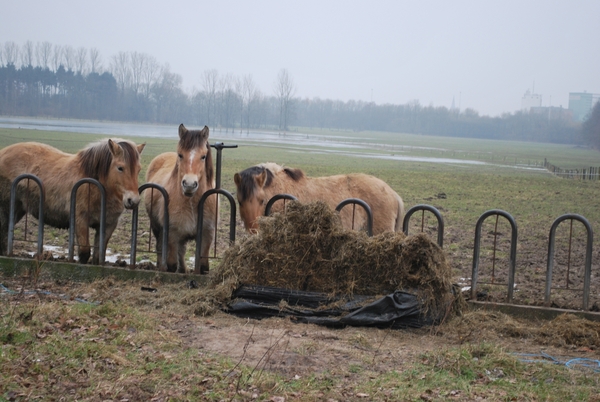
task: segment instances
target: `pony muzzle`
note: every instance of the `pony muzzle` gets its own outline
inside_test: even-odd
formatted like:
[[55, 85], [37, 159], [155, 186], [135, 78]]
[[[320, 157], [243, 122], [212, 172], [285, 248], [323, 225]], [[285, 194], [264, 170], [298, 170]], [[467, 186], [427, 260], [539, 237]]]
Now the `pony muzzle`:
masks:
[[132, 209], [138, 206], [140, 202], [140, 198], [139, 193], [136, 193], [128, 191], [123, 196], [123, 204], [126, 209]]
[[199, 187], [198, 184], [198, 180], [195, 178], [189, 179], [191, 178], [184, 177], [181, 183], [183, 192], [184, 195], [190, 197], [197, 191]]

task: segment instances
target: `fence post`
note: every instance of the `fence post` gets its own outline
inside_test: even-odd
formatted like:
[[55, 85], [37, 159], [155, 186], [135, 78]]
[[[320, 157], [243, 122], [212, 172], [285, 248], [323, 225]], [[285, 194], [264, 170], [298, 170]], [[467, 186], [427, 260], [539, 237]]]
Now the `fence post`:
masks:
[[40, 190], [40, 195], [38, 215], [38, 242], [37, 249], [38, 259], [42, 259], [43, 249], [44, 217], [44, 212], [43, 208], [45, 199], [45, 190], [42, 181], [35, 175], [26, 173], [18, 176], [12, 182], [10, 193], [10, 200], [8, 230], [8, 234], [7, 255], [12, 256], [13, 251], [15, 216], [16, 189], [19, 182], [24, 179], [33, 180], [38, 186]]
[[266, 204], [264, 216], [269, 216], [271, 211], [272, 207], [276, 201], [281, 200], [286, 200], [297, 201], [297, 199], [295, 196], [288, 194], [275, 194]]
[[473, 261], [471, 284], [471, 297], [474, 301], [476, 298], [476, 288], [478, 275], [480, 247], [482, 224], [490, 215], [497, 215], [505, 217], [509, 222], [511, 226], [511, 239], [510, 260], [510, 264], [508, 276], [508, 295], [507, 300], [510, 304], [512, 300], [514, 288], [514, 280], [516, 268], [517, 233], [517, 226], [516, 222], [512, 216], [506, 212], [501, 210], [489, 210], [480, 216], [477, 222], [476, 227], [474, 244]]
[[[169, 204], [169, 196], [166, 190], [161, 186], [155, 183], [147, 183], [139, 187], [138, 191], [140, 195], [145, 189], [152, 188], [160, 191], [164, 199], [163, 222], [163, 229], [161, 251], [161, 257], [160, 266], [164, 269], [166, 269], [167, 263], [168, 240], [169, 226], [169, 214], [168, 210]], [[130, 260], [130, 269], [135, 267], [137, 247], [137, 237], [139, 205], [132, 210], [132, 234]], [[152, 230], [150, 230], [149, 237], [153, 236]]]
[[350, 198], [342, 201], [338, 204], [335, 210], [339, 212], [348, 204], [360, 205], [365, 211], [367, 215], [367, 233], [370, 238], [374, 234], [372, 233], [373, 221], [372, 212], [370, 206], [364, 201], [360, 199], [356, 198]]
[[577, 220], [585, 226], [587, 233], [586, 255], [585, 262], [584, 278], [583, 301], [583, 310], [586, 311], [588, 310], [591, 275], [592, 246], [593, 242], [593, 232], [589, 221], [583, 216], [575, 214], [565, 214], [556, 219], [552, 225], [550, 230], [548, 248], [546, 282], [545, 297], [545, 305], [550, 307], [550, 296], [552, 281], [552, 274], [554, 262], [554, 257], [555, 235], [556, 229], [561, 222], [568, 219]]
[[[226, 196], [230, 203], [230, 245], [235, 244], [236, 226], [236, 205], [233, 196], [227, 191], [221, 188], [214, 188], [206, 191], [202, 196], [198, 204], [198, 216], [196, 240], [195, 263], [195, 274], [206, 274], [209, 272], [201, 270], [200, 261], [202, 257], [201, 254], [202, 234], [204, 215], [204, 205], [208, 196], [215, 194], [216, 197], [221, 194]], [[217, 227], [215, 227], [215, 231], [216, 233]], [[216, 220], [215, 226], [218, 222]], [[216, 240], [215, 242], [215, 249], [216, 247]]]
[[[76, 182], [73, 187], [71, 192], [70, 209], [69, 241], [68, 260], [73, 263], [74, 259], [74, 241], [75, 231], [76, 209], [76, 203], [77, 191], [82, 184], [94, 184], [99, 189], [101, 197], [100, 214], [100, 224], [98, 233], [99, 239], [99, 265], [104, 265], [105, 259], [105, 237], [106, 215], [106, 192], [104, 186], [97, 180], [90, 178], [83, 178]], [[90, 243], [94, 243], [91, 240]], [[87, 230], [89, 231], [89, 226]]]
[[408, 235], [409, 223], [410, 218], [416, 211], [421, 210], [425, 211], [426, 210], [433, 213], [437, 219], [438, 223], [438, 229], [437, 242], [441, 249], [443, 246], [444, 222], [441, 213], [434, 207], [430, 205], [421, 204], [414, 206], [407, 211], [403, 220], [403, 231], [405, 235]]

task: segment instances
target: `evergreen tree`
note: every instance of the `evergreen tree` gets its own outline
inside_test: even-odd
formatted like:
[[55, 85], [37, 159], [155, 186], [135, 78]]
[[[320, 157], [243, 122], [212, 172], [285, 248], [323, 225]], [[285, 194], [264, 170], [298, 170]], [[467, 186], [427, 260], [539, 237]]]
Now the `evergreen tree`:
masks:
[[582, 125], [582, 135], [586, 142], [592, 147], [600, 151], [600, 101], [595, 104], [587, 118]]

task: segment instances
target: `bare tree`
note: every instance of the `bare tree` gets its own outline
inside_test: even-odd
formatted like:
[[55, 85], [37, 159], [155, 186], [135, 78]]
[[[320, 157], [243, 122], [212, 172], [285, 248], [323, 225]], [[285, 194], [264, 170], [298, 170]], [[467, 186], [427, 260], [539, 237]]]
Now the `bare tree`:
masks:
[[207, 99], [206, 108], [207, 106], [207, 125], [210, 126], [212, 122], [211, 121], [211, 111], [215, 109], [216, 97], [218, 81], [218, 72], [215, 68], [210, 70], [204, 70], [202, 77], [202, 81], [201, 83]]
[[100, 73], [102, 69], [101, 60], [100, 54], [98, 49], [96, 48], [91, 48], [89, 52], [90, 65], [90, 69], [92, 73]]
[[10, 41], [9, 42], [5, 42], [4, 47], [4, 58], [7, 65], [12, 64], [16, 66], [19, 56], [19, 49], [18, 45], [14, 42]]
[[249, 133], [250, 124], [251, 108], [251, 104], [256, 95], [257, 90], [256, 85], [251, 74], [244, 76], [243, 81], [243, 101], [246, 105], [246, 119], [247, 133]]
[[54, 69], [56, 72], [63, 63], [63, 54], [62, 47], [59, 45], [55, 45], [53, 51], [51, 59], [52, 61], [52, 65]]
[[0, 67], [4, 66], [4, 52], [3, 47], [1, 41], [0, 43]]
[[235, 91], [235, 79], [232, 73], [228, 73], [222, 77], [219, 81], [219, 85], [220, 91], [222, 98], [222, 116], [223, 120], [222, 122], [225, 127], [227, 132], [229, 131], [229, 127], [234, 128], [233, 118], [235, 102], [237, 97]]
[[52, 44], [46, 41], [44, 42], [38, 42], [36, 45], [36, 58], [38, 66], [44, 69], [49, 68], [50, 56], [51, 58]]
[[185, 96], [181, 90], [182, 78], [181, 76], [170, 72], [170, 68], [168, 64], [162, 67], [158, 80], [154, 86], [153, 84], [152, 93], [156, 103], [156, 121], [164, 123], [169, 122], [169, 118], [173, 118], [177, 119], [177, 115], [181, 113], [181, 110], [178, 110], [178, 100]]
[[130, 53], [129, 57], [130, 63], [129, 68], [130, 66], [131, 80], [131, 88], [133, 93], [137, 95], [140, 90], [142, 77], [143, 59], [143, 55], [135, 51]]
[[75, 51], [73, 47], [68, 45], [65, 45], [62, 50], [63, 56], [64, 66], [66, 70], [73, 70], [75, 58]]
[[274, 92], [278, 101], [279, 111], [279, 130], [288, 131], [289, 118], [290, 118], [292, 103], [296, 88], [292, 78], [287, 69], [281, 69], [277, 77], [274, 87]]
[[83, 47], [80, 47], [76, 50], [75, 59], [76, 72], [84, 76], [87, 72], [87, 49]]
[[243, 80], [236, 76], [234, 85], [235, 89], [236, 96], [238, 97], [239, 101], [239, 108], [240, 114], [239, 112], [240, 122], [240, 134], [241, 134], [243, 130], [244, 110], [244, 106], [245, 104], [244, 99], [243, 84]]
[[152, 87], [160, 80], [161, 72], [162, 68], [154, 57], [150, 55], [146, 54], [142, 54], [141, 77], [141, 81], [142, 85], [141, 90], [143, 95], [149, 98]]
[[28, 40], [29, 41], [26, 41], [22, 48], [21, 53], [21, 65], [27, 67], [31, 67], [33, 66], [34, 58], [34, 46], [32, 42]]
[[116, 81], [119, 88], [122, 92], [127, 88], [129, 88], [131, 79], [131, 75], [129, 67], [129, 54], [125, 52], [120, 52], [116, 55], [113, 55], [110, 67], [110, 70]]

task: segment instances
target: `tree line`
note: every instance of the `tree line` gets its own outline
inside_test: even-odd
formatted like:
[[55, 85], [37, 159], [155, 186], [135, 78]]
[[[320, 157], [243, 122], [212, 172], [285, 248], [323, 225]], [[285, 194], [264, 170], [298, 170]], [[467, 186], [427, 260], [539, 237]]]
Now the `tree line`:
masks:
[[152, 55], [136, 52], [120, 52], [110, 58], [106, 66], [98, 50], [55, 45], [48, 42], [27, 42], [22, 47], [13, 42], [0, 43], [0, 115], [45, 116], [49, 117], [176, 124], [202, 125], [229, 130], [273, 129], [288, 131], [292, 126], [300, 127], [362, 131], [372, 130], [432, 135], [564, 143], [583, 143], [589, 140], [582, 134], [581, 125], [571, 120], [565, 112], [556, 114], [523, 112], [507, 113], [497, 117], [482, 116], [473, 109], [459, 110], [445, 107], [423, 106], [417, 100], [402, 105], [367, 102], [295, 97], [296, 86], [288, 70], [282, 69], [275, 79], [271, 93], [266, 93], [259, 89], [250, 74], [239, 77], [232, 74], [222, 74], [214, 69], [206, 69], [201, 76], [200, 88], [187, 93], [182, 89], [182, 76], [171, 71], [168, 64], [160, 64]]

